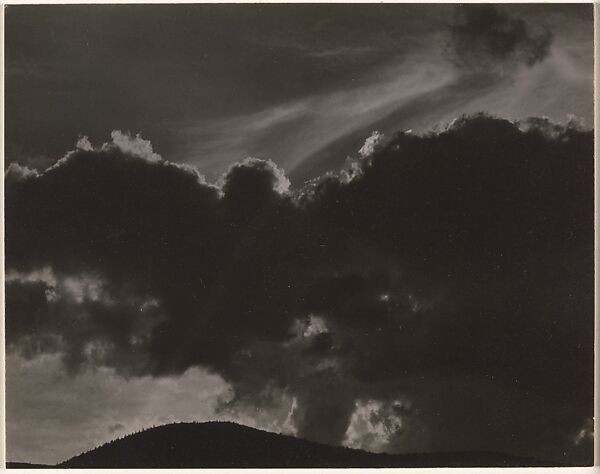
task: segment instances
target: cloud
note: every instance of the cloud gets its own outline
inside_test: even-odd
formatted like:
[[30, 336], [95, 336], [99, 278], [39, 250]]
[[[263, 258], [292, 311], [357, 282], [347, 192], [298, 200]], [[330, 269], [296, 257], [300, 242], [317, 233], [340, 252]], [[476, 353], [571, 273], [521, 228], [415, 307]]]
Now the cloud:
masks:
[[449, 49], [453, 54], [454, 60], [459, 64], [469, 67], [484, 69], [495, 67], [498, 63], [505, 65], [510, 62], [520, 63], [531, 66], [545, 59], [548, 54], [553, 39], [550, 31], [542, 27], [533, 26], [521, 18], [516, 18], [503, 12], [501, 8], [493, 5], [460, 6], [457, 10], [457, 21], [449, 27], [450, 39]]
[[177, 124], [178, 141], [186, 144], [177, 154], [178, 160], [194, 164], [209, 176], [222, 172], [224, 163], [229, 165], [246, 156], [254, 156], [260, 158], [271, 158], [290, 173], [306, 159], [337, 140], [366, 126], [387, 115], [418, 97], [426, 97], [456, 80], [457, 74], [440, 53], [429, 48], [406, 57], [399, 63], [374, 70], [366, 70], [344, 87], [331, 92], [308, 95], [253, 112], [217, 119]]
[[582, 118], [570, 115], [565, 123], [556, 123], [546, 117], [532, 117], [518, 122], [519, 128], [524, 131], [530, 131], [542, 134], [547, 138], [555, 140], [568, 139], [569, 134], [565, 132], [568, 132], [580, 130], [580, 131], [585, 129]]
[[56, 274], [49, 266], [40, 270], [24, 273], [8, 271], [6, 281], [6, 308], [13, 316], [6, 323], [6, 341], [8, 349], [27, 357], [35, 357], [45, 353], [57, 354], [61, 356], [66, 369], [71, 373], [80, 372], [83, 368], [117, 364], [126, 372], [139, 374], [147, 372], [148, 359], [142, 350], [152, 328], [164, 317], [159, 306], [152, 298], [118, 290], [96, 275], [88, 273]]
[[[557, 24], [549, 24], [547, 17], [530, 10], [528, 15], [520, 15], [518, 10], [512, 15], [527, 24], [527, 32], [534, 36], [548, 28], [553, 34], [553, 41], [544, 58], [528, 67], [516, 50], [500, 60], [478, 50], [484, 41], [467, 42], [475, 52], [464, 52], [466, 59], [459, 60], [449, 30], [467, 20], [460, 14], [441, 34], [439, 29], [426, 46], [422, 44], [410, 54], [400, 58], [391, 56], [386, 65], [365, 69], [335, 90], [281, 101], [272, 106], [226, 117], [176, 123], [172, 128], [179, 145], [175, 159], [192, 163], [213, 179], [234, 162], [246, 156], [272, 159], [287, 172], [296, 186], [301, 186], [303, 182], [340, 167], [346, 158], [362, 146], [361, 140], [375, 129], [388, 136], [403, 128], [423, 132], [464, 112], [476, 113], [482, 110], [513, 120], [529, 115], [547, 116], [558, 122], [571, 112], [583, 116], [592, 124], [593, 105], [589, 98], [593, 92], [592, 66], [587, 59], [594, 55], [589, 22], [575, 23], [556, 20]], [[500, 17], [515, 20], [498, 7]], [[439, 45], [448, 44], [444, 53]], [[459, 7], [466, 10], [477, 6]], [[519, 43], [517, 49], [527, 47]]]
[[378, 452], [386, 448], [389, 444], [392, 438], [403, 426], [403, 414], [410, 411], [410, 402], [404, 402], [400, 400], [384, 403], [377, 400], [372, 400], [364, 401], [358, 400], [355, 405], [355, 410], [353, 413], [344, 438], [344, 445], [354, 448], [363, 449], [374, 452]]
[[[93, 147], [87, 136], [81, 136], [78, 140], [76, 144], [76, 148], [82, 150], [89, 151], [93, 150]], [[115, 133], [114, 131], [113, 134]]]
[[364, 158], [368, 157], [373, 154], [376, 150], [381, 145], [381, 141], [384, 139], [384, 135], [378, 131], [374, 131], [369, 138], [366, 139], [365, 142], [358, 152], [360, 156]]
[[247, 186], [255, 186], [260, 182], [263, 186], [263, 192], [270, 193], [274, 191], [281, 195], [288, 194], [290, 186], [290, 181], [285, 175], [283, 170], [270, 160], [264, 160], [253, 158], [247, 158], [242, 161], [231, 166], [227, 172], [222, 177], [221, 187], [224, 194], [230, 198], [236, 194], [241, 193], [247, 194], [253, 192], [248, 189], [243, 189]]
[[26, 167], [19, 164], [15, 162], [9, 164], [5, 174], [6, 179], [10, 182], [14, 181], [18, 181], [38, 176], [39, 174], [37, 170]]
[[[111, 137], [115, 146], [119, 148], [122, 152], [131, 154], [145, 159], [151, 162], [157, 162], [161, 160], [161, 156], [154, 152], [150, 141], [142, 139], [140, 133], [133, 137], [128, 133], [124, 133], [119, 130], [115, 130], [111, 133]], [[92, 148], [89, 143], [84, 141], [84, 147], [80, 146], [81, 139], [78, 143], [78, 147], [88, 151]]]
[[[357, 165], [361, 171], [350, 181], [332, 173], [294, 191], [280, 169], [268, 161], [250, 159], [231, 167], [216, 185], [198, 179], [198, 173], [160, 158], [149, 160], [150, 146], [77, 149], [44, 173], [18, 180], [7, 174], [6, 223], [7, 306], [7, 336], [11, 350], [31, 358], [45, 352], [58, 353], [72, 374], [100, 365], [125, 376], [174, 377], [198, 366], [218, 374], [231, 386], [232, 395], [219, 409], [304, 437], [331, 444], [343, 443], [359, 404], [377, 400], [376, 408], [362, 410], [374, 427], [362, 431], [365, 445], [387, 450], [481, 449], [555, 458], [593, 411], [593, 135], [572, 125], [530, 120], [526, 125], [480, 115], [460, 118], [442, 130], [424, 134], [396, 133]], [[373, 438], [389, 421], [397, 399], [411, 403], [415, 411], [397, 433]], [[456, 418], [456, 405], [461, 397], [493, 411], [494, 416]], [[523, 408], [536, 404], [561, 415], [561, 423], [551, 427]], [[589, 459], [591, 450], [580, 451], [561, 461], [573, 462]], [[450, 386], [454, 397], [438, 396]], [[476, 439], [460, 433], [478, 433]]]

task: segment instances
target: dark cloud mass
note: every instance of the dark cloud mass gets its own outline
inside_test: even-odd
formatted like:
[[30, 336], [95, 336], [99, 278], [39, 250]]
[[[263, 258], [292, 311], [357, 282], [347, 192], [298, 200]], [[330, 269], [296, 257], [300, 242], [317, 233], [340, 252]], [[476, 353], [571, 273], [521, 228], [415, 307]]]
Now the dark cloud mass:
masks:
[[[480, 115], [456, 120], [442, 132], [423, 135], [400, 133], [383, 141], [338, 175], [326, 175], [296, 190], [273, 162], [249, 159], [230, 168], [217, 185], [208, 184], [191, 168], [168, 162], [154, 153], [148, 142], [113, 131], [113, 144], [93, 148], [86, 143], [40, 174], [12, 166], [6, 176], [7, 345], [29, 355], [50, 351], [62, 353], [67, 368], [75, 374], [83, 365], [106, 365], [130, 376], [182, 373], [191, 366], [208, 367], [233, 385], [235, 396], [224, 409], [267, 408], [293, 398], [288, 421], [299, 436], [337, 445], [358, 435], [383, 438], [388, 451], [463, 449], [503, 450], [568, 462], [589, 462], [592, 445], [582, 448], [577, 434], [593, 415], [593, 135], [571, 124], [560, 126], [541, 119], [515, 123]], [[494, 37], [482, 45], [496, 55], [519, 54], [536, 44], [522, 24], [483, 10]], [[461, 41], [480, 39], [467, 22], [456, 30]]]
[[458, 9], [456, 22], [449, 27], [450, 35], [450, 51], [454, 54], [454, 58], [458, 63], [472, 67], [488, 68], [494, 65], [510, 62], [522, 63], [531, 66], [545, 58], [548, 54], [553, 39], [550, 31], [544, 27], [528, 24], [524, 19], [514, 17], [494, 5], [483, 5], [464, 7]]

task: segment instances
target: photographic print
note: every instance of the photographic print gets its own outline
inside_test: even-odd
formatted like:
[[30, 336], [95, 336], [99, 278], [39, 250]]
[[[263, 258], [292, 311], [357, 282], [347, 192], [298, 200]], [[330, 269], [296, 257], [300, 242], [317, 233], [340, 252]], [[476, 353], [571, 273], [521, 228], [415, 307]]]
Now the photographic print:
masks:
[[594, 368], [594, 28], [593, 4], [325, 4], [117, 4], [5, 5], [5, 140], [4, 144], [6, 439], [7, 468], [300, 468], [592, 466], [593, 462]]

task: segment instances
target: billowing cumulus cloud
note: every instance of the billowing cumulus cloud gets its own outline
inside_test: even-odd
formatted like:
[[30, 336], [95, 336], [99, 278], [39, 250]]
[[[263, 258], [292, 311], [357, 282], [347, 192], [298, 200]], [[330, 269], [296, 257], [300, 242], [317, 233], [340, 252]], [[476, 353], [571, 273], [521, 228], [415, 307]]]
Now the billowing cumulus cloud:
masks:
[[283, 172], [269, 161], [249, 159], [231, 167], [216, 185], [206, 183], [194, 169], [165, 161], [143, 138], [114, 134], [111, 145], [79, 147], [43, 173], [6, 173], [7, 344], [24, 358], [49, 351], [58, 355], [72, 375], [98, 365], [127, 376], [176, 376], [196, 367], [213, 371], [231, 386], [232, 394], [218, 408], [243, 420], [259, 412], [261, 426], [332, 444], [349, 444], [396, 452], [477, 448], [575, 462], [590, 460], [588, 435], [578, 435], [593, 411], [593, 136], [573, 123], [561, 126], [542, 120], [515, 123], [480, 115], [458, 119], [441, 132], [425, 134], [399, 133], [370, 148], [368, 159], [357, 158], [353, 177], [329, 174], [294, 191]]

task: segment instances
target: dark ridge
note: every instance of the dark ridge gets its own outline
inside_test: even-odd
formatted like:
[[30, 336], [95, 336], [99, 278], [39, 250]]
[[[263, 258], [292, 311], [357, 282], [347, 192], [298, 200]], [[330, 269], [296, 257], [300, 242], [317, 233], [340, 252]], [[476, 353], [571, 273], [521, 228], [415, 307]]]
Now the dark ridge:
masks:
[[537, 466], [556, 466], [556, 463], [546, 463], [538, 460], [490, 452], [465, 452], [393, 455], [372, 453], [354, 449], [324, 445], [289, 436], [267, 432], [229, 422], [209, 422], [205, 423], [175, 423], [152, 428], [117, 439], [56, 465], [62, 468], [298, 468], [325, 467], [514, 467]]
[[6, 468], [9, 469], [41, 469], [43, 468], [48, 469], [55, 468], [55, 466], [50, 465], [33, 463], [21, 462], [6, 462]]

